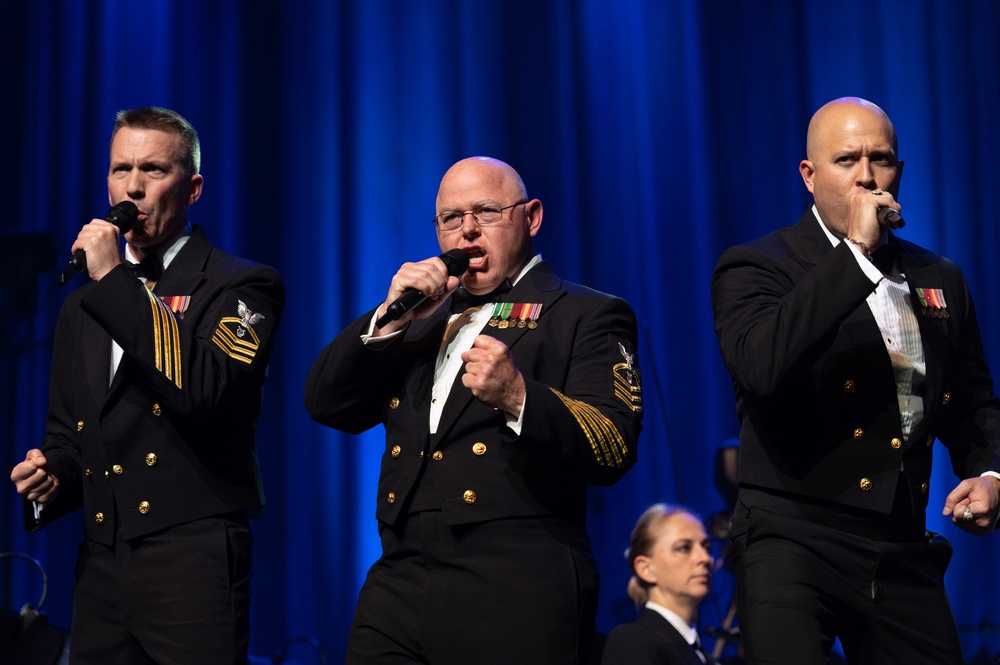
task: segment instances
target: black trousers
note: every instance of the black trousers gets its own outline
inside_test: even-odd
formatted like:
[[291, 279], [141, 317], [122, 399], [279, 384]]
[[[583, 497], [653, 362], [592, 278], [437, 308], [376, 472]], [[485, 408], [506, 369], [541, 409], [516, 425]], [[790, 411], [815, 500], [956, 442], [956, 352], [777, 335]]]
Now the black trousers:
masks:
[[804, 519], [782, 501], [750, 508], [742, 502], [737, 506], [732, 533], [740, 629], [747, 665], [819, 665], [827, 663], [835, 637], [839, 637], [849, 664], [856, 665], [881, 665], [886, 663], [960, 665], [964, 662], [943, 579], [953, 549], [943, 537], [923, 531], [887, 531], [878, 524], [850, 518], [832, 517], [828, 520]]
[[201, 519], [130, 541], [119, 537], [112, 548], [85, 540], [80, 548], [75, 581], [70, 646], [70, 662], [76, 665], [222, 665], [246, 663], [248, 658], [250, 587], [252, 536], [247, 518], [230, 516]]
[[350, 634], [346, 662], [350, 665], [395, 665], [412, 664], [441, 665], [531, 665], [574, 665], [586, 663], [595, 623], [599, 576], [585, 532], [556, 519], [527, 518], [498, 520], [470, 526], [452, 528], [445, 524], [440, 510], [409, 514], [401, 525], [382, 530], [382, 555], [369, 571], [360, 594]]

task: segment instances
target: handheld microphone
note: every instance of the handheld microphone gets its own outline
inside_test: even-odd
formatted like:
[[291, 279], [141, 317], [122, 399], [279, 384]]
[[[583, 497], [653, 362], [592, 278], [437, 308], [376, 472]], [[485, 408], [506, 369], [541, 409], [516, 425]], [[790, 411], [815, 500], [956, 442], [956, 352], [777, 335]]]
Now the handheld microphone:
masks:
[[[130, 230], [137, 220], [139, 212], [136, 206], [132, 201], [124, 200], [115, 205], [106, 213], [105, 220], [118, 228], [121, 234], [125, 234]], [[59, 285], [65, 285], [75, 274], [86, 270], [86, 255], [82, 249], [76, 251], [59, 277]]]
[[905, 226], [905, 222], [899, 213], [895, 210], [889, 207], [879, 207], [876, 214], [879, 225], [889, 229], [899, 229]]
[[[428, 297], [416, 289], [409, 288], [399, 298], [389, 305], [385, 314], [374, 323], [378, 329], [383, 328], [386, 324], [399, 318], [424, 302]], [[468, 255], [462, 250], [456, 248], [442, 254], [438, 257], [445, 263], [449, 276], [459, 277], [468, 269], [470, 261]]]

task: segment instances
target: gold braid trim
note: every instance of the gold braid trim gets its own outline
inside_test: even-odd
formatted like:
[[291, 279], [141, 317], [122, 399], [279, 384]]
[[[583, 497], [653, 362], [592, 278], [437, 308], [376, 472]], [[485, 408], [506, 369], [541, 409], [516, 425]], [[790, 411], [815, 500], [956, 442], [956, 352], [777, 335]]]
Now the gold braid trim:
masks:
[[178, 388], [182, 388], [180, 339], [177, 321], [169, 307], [150, 291], [146, 290], [150, 302], [153, 328], [154, 367]]
[[[243, 327], [241, 317], [223, 317], [213, 335], [213, 342], [229, 357], [245, 364], [251, 365], [259, 348], [260, 340], [252, 327]], [[235, 327], [237, 334], [227, 327], [227, 323]], [[248, 332], [251, 339], [243, 339]]]
[[598, 465], [604, 467], [623, 468], [628, 452], [628, 448], [621, 435], [612, 422], [595, 407], [581, 401], [569, 398], [558, 391], [550, 388], [555, 395], [561, 400], [574, 417], [589, 442], [593, 454]]

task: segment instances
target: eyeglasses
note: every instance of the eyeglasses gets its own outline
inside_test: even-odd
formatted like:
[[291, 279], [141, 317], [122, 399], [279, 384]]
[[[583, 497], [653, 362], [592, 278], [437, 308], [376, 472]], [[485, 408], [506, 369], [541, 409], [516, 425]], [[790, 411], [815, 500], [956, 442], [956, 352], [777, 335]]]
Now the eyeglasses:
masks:
[[462, 212], [455, 210], [448, 210], [436, 216], [433, 220], [440, 231], [451, 231], [456, 230], [464, 224], [465, 216], [471, 214], [475, 222], [481, 226], [494, 224], [502, 220], [504, 211], [528, 202], [527, 200], [522, 200], [504, 207], [492, 204], [477, 206], [471, 210]]

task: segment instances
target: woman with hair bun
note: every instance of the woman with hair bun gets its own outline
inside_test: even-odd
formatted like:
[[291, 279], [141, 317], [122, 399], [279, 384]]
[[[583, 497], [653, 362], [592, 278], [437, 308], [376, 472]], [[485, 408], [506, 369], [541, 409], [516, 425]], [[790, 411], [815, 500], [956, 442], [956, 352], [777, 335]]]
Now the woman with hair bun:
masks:
[[626, 555], [633, 574], [628, 584], [627, 594], [641, 610], [636, 621], [618, 626], [607, 636], [600, 665], [710, 665], [715, 662], [701, 646], [694, 624], [699, 604], [710, 592], [714, 562], [711, 552], [711, 544], [702, 521], [691, 511], [683, 507], [654, 504], [641, 515], [633, 531]]

